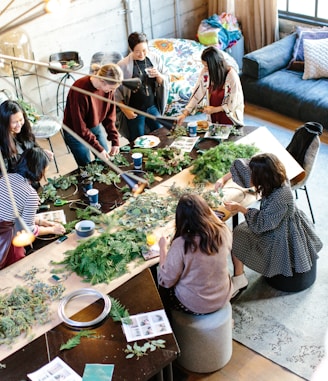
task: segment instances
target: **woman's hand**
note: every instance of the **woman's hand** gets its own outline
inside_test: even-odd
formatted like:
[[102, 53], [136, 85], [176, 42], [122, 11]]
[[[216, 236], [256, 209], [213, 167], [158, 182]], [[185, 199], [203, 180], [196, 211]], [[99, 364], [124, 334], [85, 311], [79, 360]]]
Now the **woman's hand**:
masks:
[[234, 201], [227, 201], [223, 203], [225, 204], [224, 205], [227, 210], [233, 213], [237, 213], [240, 212], [244, 214], [246, 214], [248, 209], [244, 207], [240, 204]]
[[217, 192], [224, 187], [225, 183], [224, 179], [223, 178], [222, 176], [221, 178], [219, 178], [216, 182], [214, 186], [215, 191]]
[[177, 119], [177, 125], [182, 125], [182, 124], [184, 121], [186, 117], [186, 115], [184, 114], [182, 114], [178, 116]]
[[163, 236], [159, 239], [158, 243], [160, 250], [160, 265], [163, 265], [165, 261], [167, 253], [167, 241], [165, 237]]
[[50, 162], [51, 161], [52, 161], [54, 157], [54, 153], [52, 151], [45, 149], [44, 150], [44, 151], [47, 156]]
[[50, 234], [61, 235], [65, 234], [66, 230], [64, 226], [58, 222], [50, 221], [45, 220], [37, 218], [36, 223], [39, 227], [39, 235], [45, 235]]
[[203, 108], [203, 112], [207, 114], [211, 114], [221, 112], [223, 111], [223, 108], [220, 106], [206, 106]]
[[127, 119], [132, 120], [130, 119], [134, 119], [139, 115], [137, 114], [133, 111], [131, 110], [125, 109], [123, 110], [122, 110]]
[[113, 156], [117, 155], [120, 151], [120, 147], [118, 146], [113, 146], [110, 151], [110, 155]]
[[55, 223], [53, 227], [53, 234], [60, 235], [61, 235], [65, 234], [66, 230], [64, 226], [58, 223]]
[[104, 150], [100, 153], [100, 157], [103, 161], [110, 160], [110, 157], [107, 151], [105, 150]]
[[227, 181], [231, 179], [232, 177], [231, 173], [229, 172], [217, 180], [214, 186], [215, 191], [217, 191], [222, 188], [223, 188]]

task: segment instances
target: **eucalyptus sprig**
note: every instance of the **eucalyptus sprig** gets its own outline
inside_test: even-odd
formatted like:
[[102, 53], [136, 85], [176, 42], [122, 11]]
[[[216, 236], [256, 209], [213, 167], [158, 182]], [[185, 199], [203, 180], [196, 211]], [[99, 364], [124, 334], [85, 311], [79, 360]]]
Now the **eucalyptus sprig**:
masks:
[[132, 358], [136, 355], [137, 360], [142, 357], [148, 354], [147, 352], [151, 352], [154, 351], [159, 348], [165, 348], [165, 345], [166, 341], [162, 339], [157, 339], [159, 340], [151, 340], [146, 342], [141, 346], [136, 342], [135, 341], [133, 345], [128, 344], [124, 352], [127, 353], [126, 358], [128, 359]]
[[50, 320], [51, 316], [49, 308], [51, 301], [60, 299], [65, 289], [62, 283], [51, 285], [40, 281], [35, 278], [35, 269], [27, 271], [21, 278], [28, 282], [27, 286], [17, 286], [9, 293], [2, 292], [0, 296], [0, 345], [5, 344], [9, 345], [19, 336], [24, 333], [27, 335], [31, 329], [33, 325], [44, 324]]
[[169, 189], [169, 193], [175, 197], [176, 197], [178, 201], [182, 195], [188, 193], [195, 193], [203, 197], [210, 207], [215, 209], [216, 208], [221, 205], [222, 205], [223, 201], [224, 194], [221, 188], [218, 192], [214, 192], [213, 190], [209, 190], [205, 188], [205, 184], [196, 184], [195, 187], [185, 187], [183, 188], [179, 187], [174, 183]]
[[141, 231], [150, 230], [159, 226], [163, 226], [174, 216], [177, 203], [177, 199], [170, 197], [162, 197], [155, 193], [150, 191], [139, 195], [137, 198], [131, 197], [126, 204], [123, 205], [120, 209], [113, 212], [118, 218], [118, 222], [120, 226]]

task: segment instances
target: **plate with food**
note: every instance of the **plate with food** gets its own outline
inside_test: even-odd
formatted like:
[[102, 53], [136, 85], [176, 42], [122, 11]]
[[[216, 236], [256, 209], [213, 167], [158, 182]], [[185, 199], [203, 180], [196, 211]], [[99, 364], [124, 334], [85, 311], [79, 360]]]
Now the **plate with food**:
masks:
[[208, 131], [209, 127], [209, 122], [205, 120], [201, 120], [197, 121], [197, 132], [200, 133]]
[[134, 140], [134, 145], [135, 147], [144, 148], [151, 148], [155, 147], [160, 143], [160, 139], [157, 137], [153, 135], [144, 135], [139, 137]]

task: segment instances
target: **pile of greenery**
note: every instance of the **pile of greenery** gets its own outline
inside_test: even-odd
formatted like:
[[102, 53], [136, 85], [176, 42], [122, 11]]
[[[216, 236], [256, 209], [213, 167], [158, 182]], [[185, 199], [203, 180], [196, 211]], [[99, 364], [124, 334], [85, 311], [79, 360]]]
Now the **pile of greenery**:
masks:
[[186, 167], [190, 166], [192, 160], [188, 152], [183, 152], [177, 148], [166, 147], [162, 148], [159, 148], [155, 150], [147, 148], [136, 148], [131, 152], [139, 152], [143, 153], [145, 165], [144, 166], [145, 170], [152, 172], [158, 175], [164, 175], [166, 174], [171, 175], [176, 174], [182, 171]]
[[194, 182], [197, 183], [214, 183], [221, 177], [230, 171], [230, 168], [234, 160], [238, 158], [250, 158], [260, 150], [253, 145], [237, 144], [233, 142], [225, 142], [204, 152], [204, 154], [195, 159], [192, 164], [191, 173], [195, 175]]
[[78, 275], [84, 279], [84, 281], [93, 284], [104, 283], [108, 283], [112, 280], [124, 274], [128, 271], [128, 264], [132, 261], [141, 257], [143, 250], [146, 250], [146, 233], [134, 230], [123, 230], [110, 233], [104, 232], [98, 236], [90, 238], [80, 243], [75, 249], [65, 252], [65, 259], [58, 263], [53, 263], [64, 265], [65, 269]]
[[9, 345], [13, 342], [15, 338], [19, 336], [23, 333], [28, 334], [32, 326], [39, 324], [44, 324], [51, 320], [51, 315], [49, 307], [51, 302], [60, 299], [65, 289], [61, 283], [54, 285], [50, 285], [36, 279], [36, 276], [39, 270], [34, 267], [21, 276], [28, 285], [17, 286], [9, 293], [2, 292], [0, 299], [0, 345], [5, 344]]

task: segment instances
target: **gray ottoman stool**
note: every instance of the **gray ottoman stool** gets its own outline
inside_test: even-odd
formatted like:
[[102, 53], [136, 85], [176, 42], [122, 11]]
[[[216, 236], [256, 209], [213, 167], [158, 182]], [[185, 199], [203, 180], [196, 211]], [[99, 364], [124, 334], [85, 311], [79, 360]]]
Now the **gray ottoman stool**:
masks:
[[171, 322], [173, 331], [177, 339], [182, 354], [177, 359], [178, 364], [187, 370], [192, 372], [203, 373], [213, 372], [225, 366], [229, 361], [232, 355], [232, 310], [231, 305], [229, 302], [220, 310], [210, 314], [197, 316], [173, 310]]

